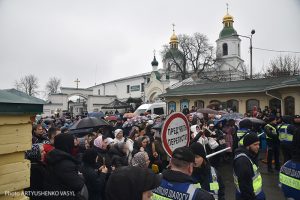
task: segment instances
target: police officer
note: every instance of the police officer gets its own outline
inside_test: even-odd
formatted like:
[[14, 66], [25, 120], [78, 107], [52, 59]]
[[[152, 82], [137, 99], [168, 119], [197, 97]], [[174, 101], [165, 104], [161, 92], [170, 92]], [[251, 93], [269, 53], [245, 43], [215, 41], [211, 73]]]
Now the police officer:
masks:
[[291, 159], [292, 155], [292, 149], [293, 131], [293, 127], [291, 119], [291, 116], [283, 116], [282, 119], [282, 123], [278, 124], [277, 126], [277, 130], [279, 137], [280, 143], [280, 147], [283, 155], [284, 161], [284, 163]]
[[272, 164], [273, 155], [274, 155], [275, 163], [275, 169], [279, 171], [280, 169], [279, 157], [279, 153], [280, 145], [279, 136], [276, 129], [277, 125], [277, 122], [275, 116], [270, 116], [269, 118], [269, 122], [265, 127], [266, 138], [268, 150], [267, 161], [268, 168], [268, 172], [273, 173]]
[[292, 148], [292, 159], [287, 162], [281, 167], [279, 176], [279, 180], [281, 184], [282, 190], [286, 198], [292, 200], [296, 200], [300, 198], [300, 116], [298, 115], [299, 116], [295, 116], [294, 123], [295, 121], [295, 128], [293, 133]]
[[208, 200], [214, 200], [214, 196], [199, 187], [199, 185], [192, 179], [191, 175], [192, 175], [195, 157], [191, 150], [187, 147], [180, 147], [175, 149], [173, 153], [172, 157], [170, 161], [170, 169], [165, 170], [162, 174], [163, 178], [160, 186], [153, 190], [153, 195], [152, 199], [159, 200], [163, 199], [166, 200], [171, 199], [177, 200], [181, 199]]
[[236, 188], [236, 200], [265, 200], [265, 195], [262, 188], [262, 178], [258, 169], [257, 157], [259, 150], [259, 139], [256, 133], [247, 134], [244, 138], [244, 145], [235, 150], [235, 155], [233, 165], [234, 170], [233, 175]]
[[201, 186], [204, 190], [209, 191], [212, 195], [213, 193], [214, 198], [220, 200], [225, 200], [225, 187], [221, 178], [221, 177], [214, 167], [211, 166], [206, 158], [206, 153], [202, 144], [201, 144], [197, 142], [193, 143], [190, 147], [195, 156], [195, 160], [193, 172], [192, 176]]

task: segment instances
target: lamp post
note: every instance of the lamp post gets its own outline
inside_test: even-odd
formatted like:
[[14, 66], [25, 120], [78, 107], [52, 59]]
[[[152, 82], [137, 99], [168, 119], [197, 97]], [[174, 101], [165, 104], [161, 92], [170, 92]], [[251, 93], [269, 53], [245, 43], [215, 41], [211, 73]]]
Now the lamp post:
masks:
[[256, 30], [252, 29], [250, 37], [248, 36], [241, 35], [237, 34], [233, 34], [233, 36], [238, 36], [242, 37], [247, 38], [250, 40], [250, 79], [254, 78], [253, 77], [252, 74], [252, 37], [254, 33], [255, 35], [255, 31]]

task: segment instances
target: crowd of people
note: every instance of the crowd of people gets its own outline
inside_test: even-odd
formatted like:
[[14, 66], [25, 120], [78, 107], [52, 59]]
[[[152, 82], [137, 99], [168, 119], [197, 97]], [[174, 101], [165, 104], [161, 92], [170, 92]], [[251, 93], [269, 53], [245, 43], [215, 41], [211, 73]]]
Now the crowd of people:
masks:
[[[88, 132], [78, 135], [72, 133], [69, 128], [81, 119], [54, 118], [40, 119], [33, 124], [32, 135], [32, 149], [25, 152], [25, 158], [31, 161], [30, 187], [26, 191], [34, 191], [29, 193], [31, 199], [87, 199], [91, 200], [134, 199], [212, 199], [225, 200], [225, 185], [218, 170], [224, 162], [233, 163], [233, 175], [236, 188], [236, 200], [261, 200], [266, 199], [262, 189], [262, 179], [258, 169], [257, 154], [265, 137], [268, 148], [268, 169], [270, 173], [274, 173], [272, 166], [273, 155], [275, 159], [275, 170], [279, 171], [281, 166], [279, 160], [279, 150], [282, 150], [285, 163], [280, 172], [280, 180], [285, 196], [296, 199], [293, 195], [300, 196], [300, 176], [292, 176], [300, 173], [299, 149], [300, 143], [300, 116], [291, 117], [279, 115], [269, 110], [264, 111], [254, 108], [251, 116], [265, 121], [265, 123], [238, 123], [243, 120], [238, 117], [226, 118], [221, 114], [200, 114], [193, 110], [185, 113], [189, 122], [191, 135], [190, 144], [186, 147], [179, 148], [174, 151], [170, 159], [162, 146], [160, 134], [161, 128], [166, 116], [160, 116], [146, 115], [127, 118], [118, 112], [115, 121], [109, 121], [109, 117], [102, 117], [109, 122], [110, 126], [97, 127]], [[207, 158], [208, 155], [228, 147], [231, 147], [226, 152]], [[40, 191], [47, 191], [47, 194]], [[50, 191], [60, 191], [55, 193]]]

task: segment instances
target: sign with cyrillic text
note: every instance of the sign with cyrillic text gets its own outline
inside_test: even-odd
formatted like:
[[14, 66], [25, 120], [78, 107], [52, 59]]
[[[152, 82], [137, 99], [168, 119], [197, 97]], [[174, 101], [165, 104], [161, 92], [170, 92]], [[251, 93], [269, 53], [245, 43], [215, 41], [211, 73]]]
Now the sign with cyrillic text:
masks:
[[188, 146], [190, 141], [190, 129], [188, 121], [186, 117], [183, 113], [176, 112], [169, 115], [165, 122], [163, 126], [161, 135], [163, 147], [168, 155], [171, 157], [174, 150], [179, 147]]

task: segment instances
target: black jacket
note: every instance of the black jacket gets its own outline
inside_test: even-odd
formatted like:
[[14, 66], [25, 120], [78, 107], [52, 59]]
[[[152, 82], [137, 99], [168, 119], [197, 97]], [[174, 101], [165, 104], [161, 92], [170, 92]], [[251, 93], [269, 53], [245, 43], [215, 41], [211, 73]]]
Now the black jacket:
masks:
[[[194, 168], [194, 170], [192, 176], [196, 181], [200, 183], [201, 187], [202, 188], [207, 191], [210, 191], [210, 186], [211, 166], [208, 164], [204, 164], [206, 165], [201, 166], [201, 168]], [[218, 200], [225, 200], [225, 186], [221, 177], [219, 173], [216, 171], [219, 187], [218, 196]]]
[[120, 148], [119, 150], [119, 146], [120, 145], [116, 144], [114, 146], [110, 148], [108, 154], [111, 160], [111, 165], [117, 168], [119, 167], [126, 166], [128, 165], [128, 161], [127, 156], [125, 153], [124, 154]]
[[[164, 179], [169, 182], [176, 182], [183, 183], [187, 182], [191, 184], [196, 184], [197, 182], [193, 180], [193, 178], [192, 177], [185, 174], [181, 172], [177, 171], [170, 170], [166, 170], [162, 173], [163, 175], [163, 179]], [[195, 195], [195, 200], [214, 200], [214, 198], [211, 194], [204, 190], [200, 188], [198, 190], [197, 188]]]
[[[79, 176], [78, 171], [78, 167], [79, 163], [76, 159], [72, 157], [72, 155], [58, 149], [54, 149], [48, 153], [46, 157], [47, 169], [47, 173], [44, 184], [44, 189], [47, 191], [70, 191], [75, 194], [77, 194], [83, 188], [84, 184], [84, 180]], [[64, 195], [65, 196], [55, 196], [55, 199], [78, 199], [73, 195], [68, 196]], [[51, 199], [50, 195], [48, 199]], [[53, 200], [53, 195], [52, 198]]]
[[[255, 200], [256, 198], [253, 189], [252, 182], [252, 178], [254, 175], [253, 167], [249, 159], [244, 156], [242, 156], [234, 160], [233, 165], [234, 171], [238, 179], [239, 186], [241, 193], [240, 197], [236, 199], [238, 200]], [[249, 152], [246, 148], [242, 146], [235, 151], [235, 156], [240, 155], [238, 154], [245, 153], [252, 161], [252, 162], [258, 166], [256, 156], [255, 156]]]
[[92, 166], [91, 166], [88, 164], [84, 164], [82, 168], [82, 172], [88, 191], [89, 196], [89, 200], [100, 200], [104, 199], [105, 194], [106, 174], [100, 172]]

